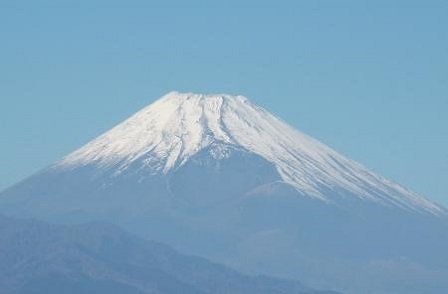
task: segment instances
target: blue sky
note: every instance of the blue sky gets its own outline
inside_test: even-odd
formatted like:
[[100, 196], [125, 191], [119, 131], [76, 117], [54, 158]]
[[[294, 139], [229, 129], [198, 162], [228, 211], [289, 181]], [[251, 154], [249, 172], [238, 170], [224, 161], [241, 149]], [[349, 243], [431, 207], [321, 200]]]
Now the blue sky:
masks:
[[170, 90], [210, 93], [222, 92], [245, 95], [303, 131], [321, 140], [340, 152], [429, 198], [448, 205], [448, 3], [444, 1], [264, 1], [0, 1], [0, 156], [0, 189], [5, 188], [65, 155]]

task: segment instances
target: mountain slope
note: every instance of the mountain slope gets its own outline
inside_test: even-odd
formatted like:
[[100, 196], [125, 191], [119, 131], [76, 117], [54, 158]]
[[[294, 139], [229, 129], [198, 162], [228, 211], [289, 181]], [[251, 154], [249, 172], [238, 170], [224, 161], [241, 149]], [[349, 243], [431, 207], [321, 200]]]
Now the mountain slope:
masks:
[[167, 95], [60, 161], [0, 194], [0, 211], [8, 215], [40, 218], [59, 223], [75, 223], [98, 220], [115, 223], [141, 236], [164, 242], [184, 252], [200, 255], [249, 273], [259, 273], [298, 279], [318, 288], [338, 289], [348, 293], [396, 294], [439, 293], [440, 288], [448, 288], [448, 256], [445, 249], [448, 245], [448, 222], [446, 209], [371, 172], [313, 139], [295, 130], [241, 96], [182, 94], [174, 92]]
[[227, 146], [237, 146], [260, 156], [274, 165], [282, 180], [295, 187], [306, 195], [329, 201], [338, 201], [328, 197], [324, 190], [336, 187], [358, 197], [387, 205], [393, 205], [412, 210], [425, 211], [436, 214], [444, 212], [443, 208], [395, 184], [372, 173], [360, 165], [344, 157], [317, 141], [295, 130], [263, 109], [253, 104], [244, 96], [184, 94], [173, 92], [168, 94], [103, 135], [68, 156], [55, 166], [58, 168], [70, 168], [89, 165], [93, 163], [103, 169], [114, 169], [115, 176], [131, 167], [144, 169], [153, 173], [168, 173], [183, 165], [193, 156], [209, 146], [215, 146], [213, 155], [218, 158], [228, 156]]
[[317, 291], [292, 281], [286, 281], [263, 276], [249, 277], [227, 268], [207, 261], [201, 258], [183, 255], [162, 244], [143, 240], [126, 233], [115, 227], [106, 224], [94, 223], [75, 226], [55, 226], [33, 220], [16, 220], [0, 216], [0, 293], [44, 294], [61, 293], [116, 293], [125, 294], [164, 293], [193, 293], [197, 294], [216, 293], [263, 293], [330, 294], [330, 291]]

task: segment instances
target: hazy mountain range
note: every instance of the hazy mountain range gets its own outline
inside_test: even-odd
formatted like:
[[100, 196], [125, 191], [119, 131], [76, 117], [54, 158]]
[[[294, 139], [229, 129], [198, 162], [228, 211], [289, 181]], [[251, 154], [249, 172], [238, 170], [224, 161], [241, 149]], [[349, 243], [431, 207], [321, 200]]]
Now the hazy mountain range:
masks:
[[334, 292], [313, 290], [296, 282], [260, 276], [248, 276], [198, 257], [183, 255], [165, 245], [135, 237], [111, 225], [100, 223], [90, 223], [81, 225], [65, 226], [50, 225], [36, 220], [18, 220], [0, 216], [0, 293], [11, 294], [17, 293], [26, 294], [79, 294], [83, 293], [108, 294], [182, 293], [191, 294], [222, 293], [253, 293], [274, 294], [285, 293], [308, 294], [329, 294]]

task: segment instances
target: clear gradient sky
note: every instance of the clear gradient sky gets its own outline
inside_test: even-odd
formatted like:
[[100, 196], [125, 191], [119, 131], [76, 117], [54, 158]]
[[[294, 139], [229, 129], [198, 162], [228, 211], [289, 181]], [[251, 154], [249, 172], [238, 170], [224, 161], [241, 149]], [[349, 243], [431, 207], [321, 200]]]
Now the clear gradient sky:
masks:
[[208, 93], [222, 92], [245, 95], [291, 124], [377, 172], [398, 182], [433, 200], [448, 205], [448, 2], [427, 0], [327, 1], [138, 1], [8, 1], [0, 0], [0, 190], [39, 170], [98, 135], [165, 93], [172, 90]]

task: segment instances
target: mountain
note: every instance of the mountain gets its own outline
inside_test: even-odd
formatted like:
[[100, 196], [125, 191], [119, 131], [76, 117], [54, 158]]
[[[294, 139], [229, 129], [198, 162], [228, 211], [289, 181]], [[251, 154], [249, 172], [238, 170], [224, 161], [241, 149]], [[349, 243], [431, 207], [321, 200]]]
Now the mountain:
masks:
[[262, 276], [245, 276], [233, 270], [198, 257], [182, 255], [165, 245], [141, 239], [124, 232], [114, 226], [101, 223], [94, 223], [72, 226], [56, 226], [33, 220], [18, 220], [0, 216], [0, 293], [11, 294], [47, 294], [66, 293], [81, 294], [85, 293], [150, 294], [189, 293], [193, 294], [232, 293], [252, 293], [275, 294], [284, 293], [307, 294], [338, 294], [331, 291], [317, 291], [304, 286], [299, 283]]
[[172, 92], [137, 113], [125, 121], [49, 167], [0, 194], [0, 211], [11, 216], [35, 217], [58, 223], [76, 223], [95, 220], [113, 222], [141, 236], [166, 243], [184, 252], [203, 256], [249, 273], [259, 273], [298, 279], [317, 287], [343, 290], [348, 293], [439, 293], [448, 286], [448, 213], [447, 209], [379, 176], [314, 139], [296, 130], [242, 96], [193, 94]]
[[122, 173], [141, 171], [143, 178], [149, 174], [167, 174], [183, 166], [203, 150], [208, 150], [214, 159], [224, 159], [234, 150], [250, 153], [269, 163], [276, 169], [271, 176], [290, 185], [305, 195], [331, 202], [341, 201], [338, 197], [331, 198], [327, 191], [337, 188], [343, 193], [359, 199], [371, 201], [391, 206], [398, 206], [408, 210], [423, 211], [438, 214], [446, 211], [441, 207], [393, 183], [375, 175], [358, 164], [341, 156], [329, 148], [307, 136], [296, 131], [261, 108], [249, 102], [246, 98], [241, 96], [180, 94], [174, 91], [138, 113], [126, 121], [67, 157], [55, 166], [56, 168], [65, 169], [94, 165], [102, 170], [113, 170], [115, 175]]

